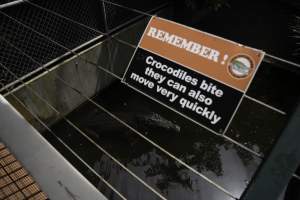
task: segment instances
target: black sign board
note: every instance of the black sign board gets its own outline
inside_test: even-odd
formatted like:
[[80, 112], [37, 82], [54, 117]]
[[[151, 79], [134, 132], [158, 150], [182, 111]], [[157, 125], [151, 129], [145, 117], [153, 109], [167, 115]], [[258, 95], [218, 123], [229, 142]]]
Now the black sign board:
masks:
[[134, 57], [127, 71], [123, 81], [146, 94], [156, 100], [194, 120], [217, 132], [223, 132], [231, 118], [232, 114], [235, 110], [243, 94], [243, 93], [230, 87], [216, 81], [210, 78], [195, 72], [187, 68], [159, 56], [143, 49], [139, 48], [136, 52]]
[[124, 75], [122, 82], [126, 84], [176, 112], [206, 128], [216, 133], [224, 133], [233, 117], [244, 95], [248, 88], [263, 57], [264, 53], [258, 50], [252, 49], [230, 41], [166, 20], [154, 16], [150, 21]]

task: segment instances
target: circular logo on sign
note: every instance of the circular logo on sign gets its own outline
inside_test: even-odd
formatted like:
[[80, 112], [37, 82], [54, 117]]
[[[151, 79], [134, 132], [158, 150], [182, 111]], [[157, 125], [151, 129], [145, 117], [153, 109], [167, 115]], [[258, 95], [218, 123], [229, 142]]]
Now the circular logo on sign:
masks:
[[229, 67], [229, 71], [232, 76], [236, 78], [244, 78], [246, 77], [252, 72], [253, 68], [253, 63], [249, 57], [242, 55], [241, 55], [233, 58], [230, 62]]

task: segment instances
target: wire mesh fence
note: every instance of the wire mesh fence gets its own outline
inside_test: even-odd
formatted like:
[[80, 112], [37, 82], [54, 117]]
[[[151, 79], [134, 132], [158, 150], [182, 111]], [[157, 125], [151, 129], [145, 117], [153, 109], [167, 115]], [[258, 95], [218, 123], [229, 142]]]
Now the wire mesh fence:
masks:
[[[11, 69], [20, 78], [25, 77], [34, 72], [39, 70], [40, 66], [28, 59], [27, 55], [43, 65], [68, 52], [68, 49], [73, 49], [99, 36], [100, 34], [94, 31], [90, 30], [52, 14], [48, 12], [28, 4], [22, 3], [23, 4], [13, 6], [3, 9], [1, 9], [0, 24], [1, 55], [1, 63]], [[17, 80], [4, 72], [1, 75], [2, 84], [7, 85], [16, 82]], [[64, 48], [48, 40], [50, 39], [56, 41], [66, 48]], [[96, 19], [98, 18], [91, 17], [91, 19]]]
[[[125, 6], [115, 3], [107, 1], [92, 0], [87, 3], [83, 0], [71, 1], [72, 0], [60, 1], [57, 0], [53, 1], [33, 0], [31, 1], [21, 1], [17, 4], [4, 7], [0, 9], [0, 35], [2, 50], [2, 64], [14, 71], [19, 78], [25, 78], [29, 75], [40, 71], [40, 67], [30, 61], [26, 62], [24, 54], [32, 58], [39, 63], [44, 65], [74, 49], [79, 46], [83, 45], [96, 38], [109, 35], [114, 31], [123, 27], [129, 22], [144, 14], [149, 15], [145, 12], [129, 9]], [[3, 72], [1, 76], [3, 85], [13, 85], [19, 81]], [[155, 4], [150, 4], [146, 10], [150, 10], [157, 7]], [[5, 5], [5, 3], [15, 2], [17, 1], [2, 1], [0, 4]], [[5, 50], [8, 44], [9, 48]]]
[[[0, 40], [0, 62], [3, 63], [9, 68], [16, 74], [20, 77], [21, 77], [39, 68], [39, 65], [33, 62], [21, 52], [16, 49], [10, 45], [5, 41], [1, 39]], [[0, 74], [1, 78], [1, 82], [5, 85], [11, 83], [16, 80], [13, 76], [6, 71], [1, 68], [1, 72]]]
[[103, 32], [105, 31], [104, 26], [104, 18], [102, 10], [103, 10], [101, 2], [97, 0], [92, 0], [87, 3], [83, 0], [71, 1], [73, 0], [59, 1], [50, 1], [32, 0], [34, 1], [30, 1], [30, 6], [33, 7], [37, 7], [37, 5], [39, 9], [48, 10], [46, 11], [54, 12], [60, 15], [71, 19], [75, 21], [86, 25], [87, 26], [92, 28]]

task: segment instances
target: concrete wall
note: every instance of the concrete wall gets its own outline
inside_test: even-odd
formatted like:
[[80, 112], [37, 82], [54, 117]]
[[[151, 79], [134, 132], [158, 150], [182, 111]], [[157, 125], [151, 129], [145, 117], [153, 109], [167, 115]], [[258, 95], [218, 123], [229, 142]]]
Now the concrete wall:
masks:
[[[105, 88], [115, 80], [109, 75], [99, 70], [95, 65], [88, 62], [97, 63], [100, 60], [107, 60], [103, 52], [107, 51], [107, 45], [102, 43], [81, 54], [79, 59], [77, 56], [67, 60], [51, 69], [51, 72], [46, 72], [30, 82], [27, 85], [20, 88], [13, 93], [20, 101], [22, 101], [31, 112], [36, 114], [42, 121], [49, 125], [53, 124], [62, 117], [50, 106], [53, 106], [57, 111], [63, 115], [67, 114], [86, 100], [82, 95], [74, 91], [70, 86], [88, 97], [92, 97], [97, 92]], [[15, 106], [28, 121], [40, 130], [44, 130], [40, 123], [37, 123], [33, 116], [11, 95], [8, 95], [7, 98], [9, 102]], [[115, 65], [106, 66], [109, 71]], [[84, 61], [86, 58], [89, 62]], [[46, 100], [49, 104], [45, 103]], [[39, 95], [42, 99], [38, 97]]]

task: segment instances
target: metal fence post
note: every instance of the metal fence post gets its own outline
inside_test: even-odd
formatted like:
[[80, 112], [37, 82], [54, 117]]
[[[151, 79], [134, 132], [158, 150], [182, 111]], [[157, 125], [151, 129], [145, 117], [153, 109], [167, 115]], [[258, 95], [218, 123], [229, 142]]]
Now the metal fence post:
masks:
[[296, 170], [300, 163], [300, 101], [295, 110], [288, 123], [277, 142], [274, 146], [269, 156], [268, 156], [252, 182], [241, 198], [243, 200], [277, 200], [280, 195], [288, 184], [292, 176]]

